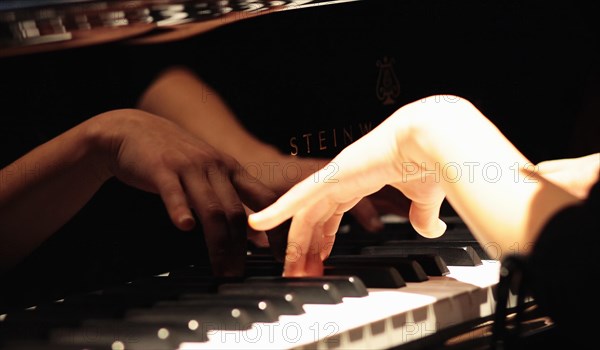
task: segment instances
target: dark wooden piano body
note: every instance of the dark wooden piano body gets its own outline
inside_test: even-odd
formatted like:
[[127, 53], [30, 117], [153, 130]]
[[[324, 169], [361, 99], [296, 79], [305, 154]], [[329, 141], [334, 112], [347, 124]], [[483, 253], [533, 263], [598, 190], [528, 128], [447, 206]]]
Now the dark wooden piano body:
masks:
[[[132, 34], [131, 38], [71, 48], [11, 53], [14, 47], [5, 46], [0, 62], [0, 94], [2, 98], [0, 163], [3, 167], [31, 148], [91, 116], [110, 109], [133, 107], [140, 92], [164, 67], [181, 64], [192, 68], [225, 98], [249, 131], [285, 151], [303, 156], [331, 157], [404, 104], [436, 93], [460, 95], [470, 99], [483, 110], [532, 161], [579, 155], [593, 149], [595, 119], [588, 116], [595, 110], [587, 97], [595, 92], [597, 31], [589, 9], [581, 4], [548, 5], [543, 2], [361, 0], [241, 17], [205, 32], [175, 40], [158, 40], [150, 45], [144, 41], [164, 32], [157, 30]], [[207, 265], [201, 232], [195, 235], [181, 234], [172, 227], [158, 198], [110, 181], [74, 220], [1, 282], [0, 311], [7, 311], [72, 294], [118, 284], [137, 278], [196, 265]], [[452, 207], [446, 206], [444, 215], [453, 215]]]

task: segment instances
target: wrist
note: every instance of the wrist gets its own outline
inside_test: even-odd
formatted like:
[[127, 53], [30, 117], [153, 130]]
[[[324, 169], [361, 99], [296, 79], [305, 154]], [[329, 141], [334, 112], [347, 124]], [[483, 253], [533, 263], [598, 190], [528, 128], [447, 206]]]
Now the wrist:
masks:
[[454, 146], [455, 139], [468, 135], [465, 126], [470, 126], [476, 129], [486, 129], [487, 127], [482, 124], [483, 120], [480, 114], [473, 105], [466, 100], [456, 96], [445, 95], [429, 97], [412, 103], [401, 108], [395, 115], [395, 139], [402, 161], [409, 162], [439, 161], [442, 155], [449, 146]]
[[579, 183], [579, 187], [581, 190], [582, 198], [587, 198], [590, 191], [594, 184], [599, 181], [600, 177], [600, 153], [596, 153], [582, 157], [581, 158], [582, 164], [581, 175]]
[[[118, 110], [100, 114], [91, 118], [81, 125], [84, 129], [83, 133], [84, 143], [86, 146], [86, 153], [92, 170], [100, 181], [104, 182], [114, 175], [114, 161], [118, 153], [122, 139], [119, 131], [122, 127], [123, 123], [122, 117], [126, 117], [128, 115]], [[118, 121], [116, 115], [119, 116]]]

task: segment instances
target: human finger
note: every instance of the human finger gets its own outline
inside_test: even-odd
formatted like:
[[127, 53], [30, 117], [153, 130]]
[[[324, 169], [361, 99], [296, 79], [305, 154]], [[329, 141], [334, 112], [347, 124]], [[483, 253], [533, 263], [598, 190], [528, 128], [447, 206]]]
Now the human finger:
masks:
[[291, 217], [302, 209], [315, 203], [327, 196], [327, 189], [336, 185], [330, 183], [314, 182], [312, 177], [308, 177], [294, 186], [274, 203], [259, 212], [250, 215], [249, 220], [250, 226], [258, 230], [267, 230], [280, 224]]
[[[218, 197], [211, 186], [208, 179], [208, 175], [201, 171], [194, 170], [187, 173], [183, 176], [184, 185], [189, 198], [192, 205], [200, 219], [212, 268], [215, 275], [221, 276], [230, 274], [227, 267], [228, 263], [228, 245], [230, 241], [229, 227], [224, 209]], [[233, 274], [240, 271], [234, 271]]]
[[[247, 236], [249, 241], [255, 246], [260, 248], [264, 248], [269, 247], [269, 243], [268, 238], [265, 231], [258, 231], [253, 229], [249, 226], [247, 226]], [[247, 216], [255, 212], [244, 204], [244, 208]]]
[[424, 237], [431, 238], [436, 238], [442, 235], [448, 226], [439, 218], [441, 203], [425, 203], [412, 201], [409, 213], [409, 220], [416, 231]]
[[381, 230], [384, 226], [382, 222], [378, 211], [373, 204], [371, 200], [365, 197], [356, 204], [350, 211], [355, 220], [359, 223], [359, 225], [365, 229], [370, 232], [376, 232]]
[[392, 185], [385, 185], [382, 189], [367, 197], [376, 209], [380, 215], [383, 214], [393, 214], [407, 217], [410, 208], [411, 200], [406, 197], [402, 192]]
[[[250, 174], [244, 169], [240, 167], [236, 167], [232, 175], [232, 180], [239, 194], [243, 201], [252, 212], [247, 215], [251, 215], [257, 210], [261, 210], [275, 202], [278, 197], [276, 193]], [[291, 219], [286, 222], [268, 229], [259, 229], [249, 226], [249, 230], [256, 232], [264, 232], [266, 234], [254, 237], [262, 240], [265, 236], [268, 241], [268, 245], [274, 257], [278, 261], [283, 262], [285, 259], [287, 244], [288, 233]]]
[[231, 180], [229, 168], [223, 163], [218, 161], [204, 166], [203, 170], [206, 171], [210, 187], [216, 196], [224, 211], [228, 229], [228, 241], [222, 247], [225, 251], [225, 255], [227, 259], [225, 268], [240, 274], [243, 273], [243, 268], [245, 261], [247, 237], [247, 218], [244, 206]]
[[320, 254], [321, 256], [321, 260], [325, 260], [331, 253], [340, 224], [344, 214], [345, 213], [355, 207], [361, 200], [361, 198], [357, 198], [346, 203], [340, 204], [337, 208], [325, 223], [323, 227], [323, 247]]
[[323, 227], [322, 238], [323, 236], [323, 245], [320, 252], [320, 256], [321, 260], [325, 260], [330, 255], [333, 248], [337, 232], [344, 213], [334, 213], [325, 223]]
[[231, 166], [230, 175], [231, 180], [244, 204], [254, 212], [261, 210], [275, 202], [278, 197], [274, 191], [238, 164], [237, 166]]
[[289, 232], [284, 271], [284, 275], [291, 276], [322, 275], [322, 265], [321, 252], [324, 247], [324, 237], [326, 230], [332, 228], [325, 226], [331, 217], [335, 215], [338, 208], [337, 204], [328, 200], [323, 200], [301, 210], [296, 214], [292, 220]]
[[174, 225], [178, 228], [184, 231], [189, 231], [195, 226], [195, 222], [183, 188], [177, 175], [173, 173], [162, 172], [157, 175], [157, 186], [159, 194]]

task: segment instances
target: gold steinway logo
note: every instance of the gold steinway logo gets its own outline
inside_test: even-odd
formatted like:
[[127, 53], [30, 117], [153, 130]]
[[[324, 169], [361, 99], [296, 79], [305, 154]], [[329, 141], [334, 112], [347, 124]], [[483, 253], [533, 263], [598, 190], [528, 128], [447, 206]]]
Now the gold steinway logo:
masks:
[[385, 105], [395, 104], [395, 99], [400, 95], [400, 85], [395, 73], [393, 66], [395, 62], [394, 58], [390, 59], [386, 56], [382, 60], [378, 60], [376, 64], [379, 69], [376, 88], [376, 97]]
[[322, 152], [329, 150], [341, 149], [345, 147], [372, 130], [373, 126], [371, 121], [357, 123], [354, 125], [349, 125], [328, 129], [317, 130], [309, 132], [305, 132], [295, 136], [290, 137], [289, 141], [290, 151], [290, 155], [307, 155]]

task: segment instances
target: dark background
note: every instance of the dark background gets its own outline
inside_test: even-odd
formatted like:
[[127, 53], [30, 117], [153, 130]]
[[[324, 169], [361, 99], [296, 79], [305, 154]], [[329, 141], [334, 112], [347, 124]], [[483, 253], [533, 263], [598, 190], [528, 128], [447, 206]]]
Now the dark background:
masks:
[[[164, 67], [181, 64], [192, 68], [227, 100], [245, 126], [257, 136], [289, 153], [289, 138], [315, 133], [352, 126], [356, 137], [358, 123], [371, 122], [374, 126], [402, 105], [435, 94], [457, 94], [474, 102], [533, 163], [548, 159], [583, 155], [598, 151], [598, 60], [593, 51], [597, 47], [596, 9], [585, 2], [565, 2], [550, 5], [541, 1], [425, 1], [365, 0], [359, 2], [277, 13], [238, 22], [192, 38], [158, 45], [133, 46], [119, 43], [0, 59], [0, 166], [4, 167], [30, 149], [90, 117], [111, 109], [134, 107], [139, 94]], [[202, 232], [182, 233], [173, 228], [158, 198], [110, 180], [80, 213], [13, 272], [1, 278], [0, 307], [26, 305], [41, 298], [54, 298], [68, 292], [87, 290], [189, 264], [207, 264]], [[376, 94], [379, 70], [377, 62], [385, 57], [391, 58], [401, 92], [390, 105], [384, 105]], [[331, 157], [342, 149], [329, 146], [325, 151], [301, 151], [299, 155]]]

